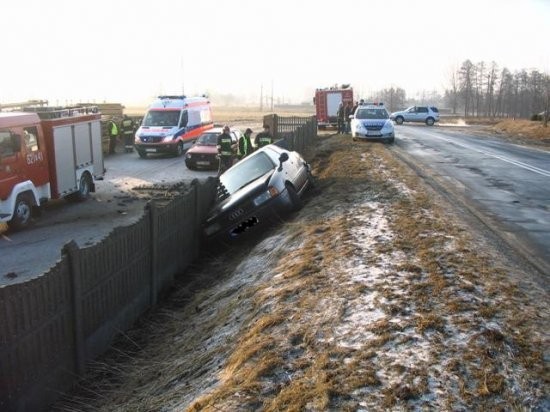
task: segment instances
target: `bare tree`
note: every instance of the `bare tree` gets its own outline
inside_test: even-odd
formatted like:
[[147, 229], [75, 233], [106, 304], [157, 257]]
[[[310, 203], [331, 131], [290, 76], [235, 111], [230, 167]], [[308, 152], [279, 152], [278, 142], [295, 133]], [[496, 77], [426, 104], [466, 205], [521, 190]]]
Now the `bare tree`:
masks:
[[462, 63], [459, 72], [459, 78], [460, 90], [461, 94], [464, 104], [464, 113], [465, 117], [468, 117], [469, 113], [474, 110], [471, 107], [473, 90], [474, 74], [475, 67], [472, 62], [468, 59]]

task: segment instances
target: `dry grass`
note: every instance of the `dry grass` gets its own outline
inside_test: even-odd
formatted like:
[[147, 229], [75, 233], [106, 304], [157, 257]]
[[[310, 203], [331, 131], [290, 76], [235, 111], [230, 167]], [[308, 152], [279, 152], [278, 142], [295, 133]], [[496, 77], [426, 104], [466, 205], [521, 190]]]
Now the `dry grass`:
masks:
[[226, 280], [205, 279], [211, 286], [171, 297], [172, 304], [147, 325], [146, 330], [129, 335], [144, 349], [130, 355], [130, 361], [115, 363], [102, 383], [96, 386], [102, 396], [89, 400], [84, 410], [285, 410], [474, 409], [483, 410], [528, 408], [539, 403], [548, 387], [548, 370], [540, 350], [547, 342], [548, 313], [541, 298], [537, 303], [509, 280], [509, 267], [495, 264], [496, 252], [476, 244], [469, 231], [454, 220], [440, 200], [383, 145], [355, 143], [341, 136], [323, 139], [312, 161], [322, 194], [310, 200], [298, 216], [275, 233], [273, 242], [252, 248], [251, 269], [243, 252], [230, 251], [215, 265], [197, 272], [196, 278], [227, 269]]
[[507, 119], [507, 120], [500, 121], [492, 127], [492, 130], [498, 133], [514, 136], [524, 140], [530, 140], [537, 143], [550, 143], [550, 127], [544, 127], [541, 121], [519, 120], [517, 120]]

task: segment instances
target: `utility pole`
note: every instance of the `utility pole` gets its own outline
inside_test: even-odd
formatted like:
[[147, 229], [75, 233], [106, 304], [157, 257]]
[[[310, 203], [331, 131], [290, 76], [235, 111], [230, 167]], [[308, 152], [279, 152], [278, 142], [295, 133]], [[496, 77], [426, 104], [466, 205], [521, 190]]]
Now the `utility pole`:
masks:
[[184, 78], [183, 71], [183, 56], [181, 56], [181, 91], [181, 95], [184, 96], [185, 96], [185, 87], [183, 79]]
[[273, 81], [272, 79], [271, 86], [271, 112], [273, 112], [273, 89], [274, 91], [273, 85]]
[[260, 111], [263, 112], [263, 84], [261, 84], [260, 102]]

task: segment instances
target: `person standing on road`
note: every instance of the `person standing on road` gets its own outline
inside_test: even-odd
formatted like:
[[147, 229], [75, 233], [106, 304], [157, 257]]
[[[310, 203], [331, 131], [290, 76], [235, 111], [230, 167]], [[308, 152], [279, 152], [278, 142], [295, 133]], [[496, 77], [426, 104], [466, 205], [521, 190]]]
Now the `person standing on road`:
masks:
[[110, 119], [107, 125], [108, 132], [109, 136], [109, 154], [114, 154], [115, 152], [117, 140], [119, 133], [119, 131], [118, 126], [114, 120], [115, 119]]
[[352, 110], [351, 102], [347, 102], [347, 103], [344, 110], [345, 126], [345, 133], [348, 133], [348, 135], [351, 131], [351, 121], [350, 117], [352, 114]]
[[359, 105], [359, 102], [357, 101], [356, 100], [353, 106], [352, 111], [352, 113], [350, 114], [354, 115]]
[[250, 137], [253, 131], [249, 128], [247, 128], [244, 134], [239, 139], [238, 149], [239, 159], [242, 159], [246, 157], [253, 152], [253, 149]]
[[344, 107], [344, 106], [343, 102], [340, 102], [339, 106], [337, 110], [337, 134], [344, 133], [345, 118]]
[[133, 150], [134, 123], [129, 117], [125, 114], [123, 118], [122, 125], [122, 132], [124, 140], [125, 148], [125, 152], [132, 152]]
[[273, 143], [273, 137], [270, 132], [270, 127], [266, 123], [263, 127], [263, 131], [257, 134], [254, 141], [256, 148], [260, 148], [269, 144]]
[[219, 158], [219, 165], [218, 176], [227, 170], [233, 165], [234, 157], [231, 135], [230, 134], [230, 128], [226, 124], [223, 128], [222, 134], [218, 135], [217, 146]]

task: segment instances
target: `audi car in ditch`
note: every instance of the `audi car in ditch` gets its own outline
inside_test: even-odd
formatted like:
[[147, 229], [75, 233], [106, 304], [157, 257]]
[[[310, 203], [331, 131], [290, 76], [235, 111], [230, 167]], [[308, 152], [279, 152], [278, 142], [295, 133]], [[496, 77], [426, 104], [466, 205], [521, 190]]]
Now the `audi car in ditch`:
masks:
[[271, 144], [256, 151], [220, 175], [217, 190], [217, 199], [206, 220], [203, 227], [203, 233], [207, 239], [217, 238], [222, 240], [235, 238], [264, 222], [293, 211], [300, 209], [302, 205], [302, 198], [306, 190], [314, 184], [309, 164], [296, 152], [286, 150], [276, 145]]

